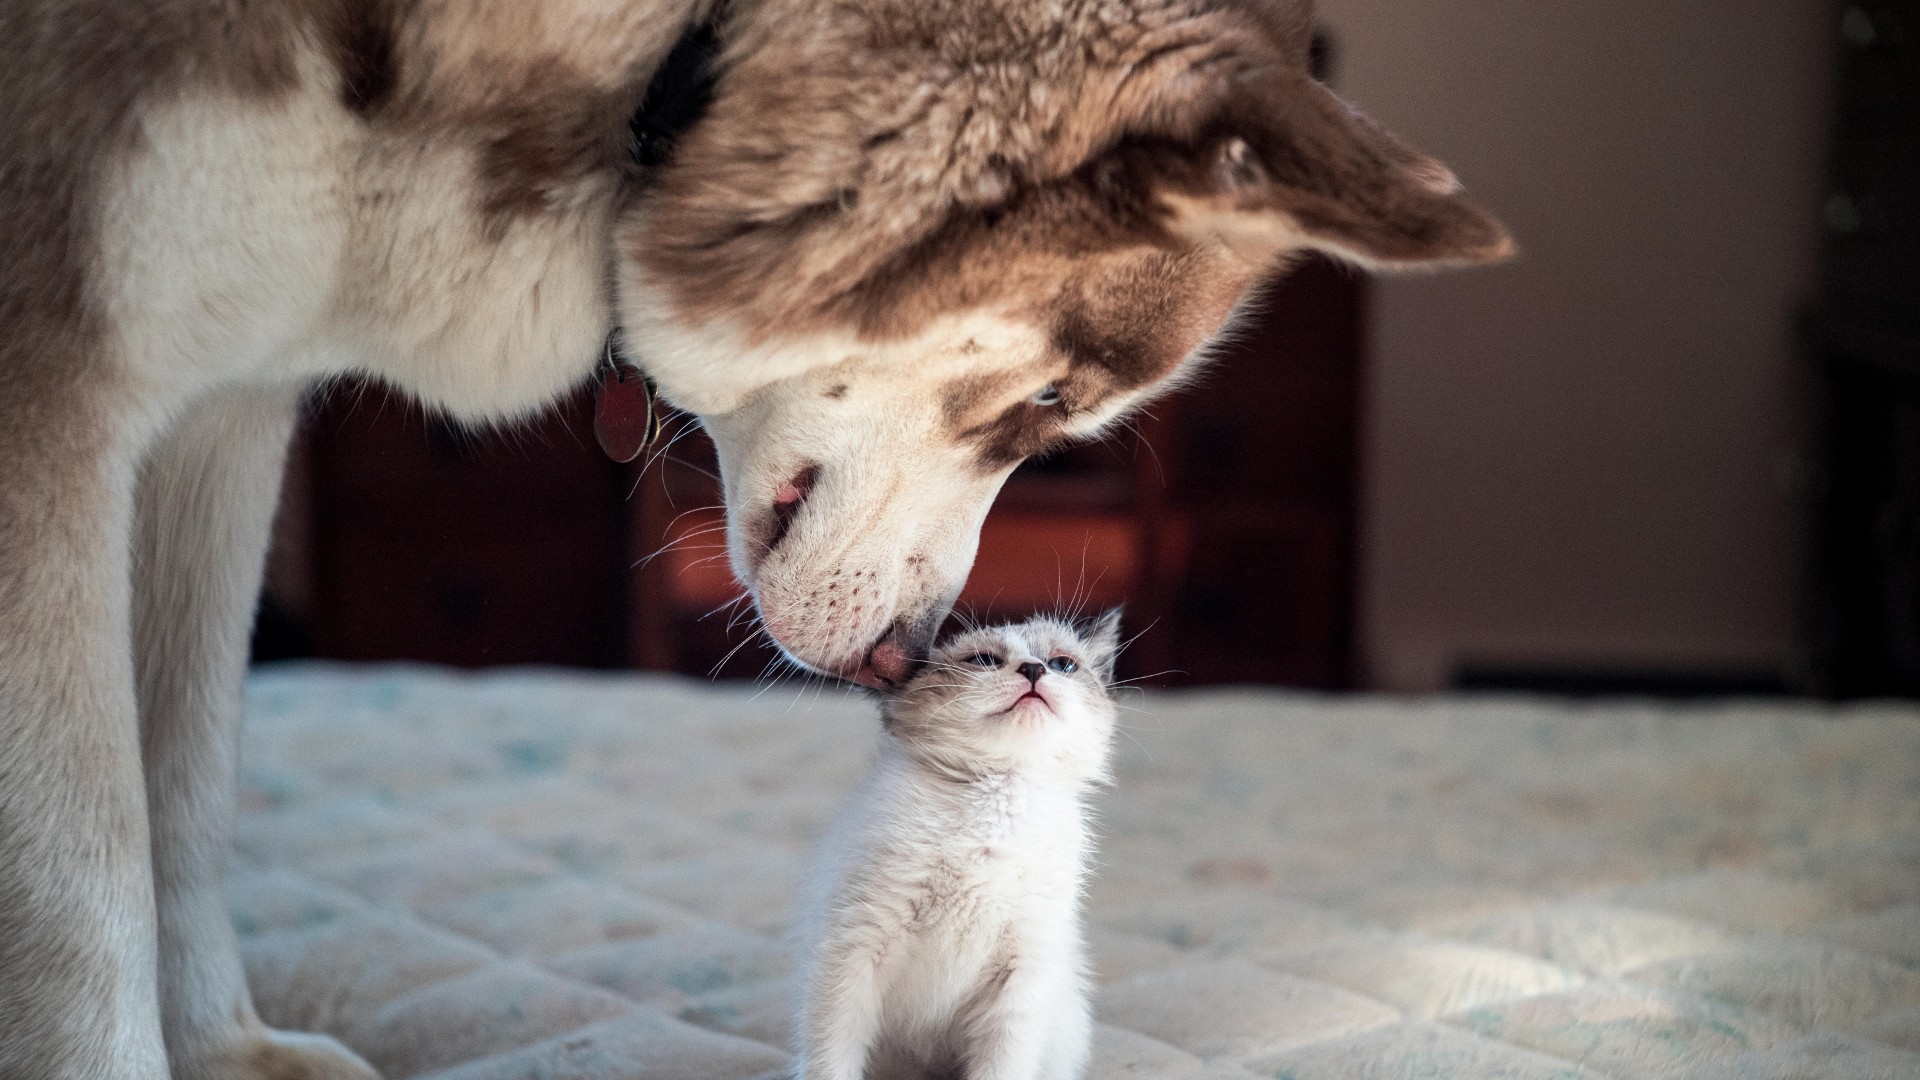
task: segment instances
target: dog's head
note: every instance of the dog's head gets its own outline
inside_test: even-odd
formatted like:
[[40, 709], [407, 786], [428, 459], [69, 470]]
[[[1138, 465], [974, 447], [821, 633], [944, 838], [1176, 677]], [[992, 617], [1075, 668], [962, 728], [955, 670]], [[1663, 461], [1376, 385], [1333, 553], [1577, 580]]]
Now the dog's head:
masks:
[[875, 684], [904, 678], [965, 582], [983, 517], [1006, 475], [1025, 457], [1094, 433], [1175, 380], [1255, 283], [1295, 252], [1316, 248], [1374, 268], [1496, 260], [1512, 246], [1498, 222], [1460, 197], [1453, 174], [1364, 119], [1309, 76], [1306, 0], [1110, 0], [1088, 3], [759, 0], [725, 24], [714, 99], [647, 196], [621, 224], [621, 314], [636, 353], [671, 402], [699, 416], [721, 453], [733, 565], [781, 647], [811, 668]]

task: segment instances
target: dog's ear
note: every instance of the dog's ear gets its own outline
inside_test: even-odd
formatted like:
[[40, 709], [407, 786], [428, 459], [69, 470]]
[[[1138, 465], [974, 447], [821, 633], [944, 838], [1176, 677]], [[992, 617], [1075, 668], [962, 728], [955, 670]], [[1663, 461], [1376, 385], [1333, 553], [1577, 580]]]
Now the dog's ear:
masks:
[[1267, 29], [1283, 47], [1289, 59], [1303, 69], [1307, 68], [1315, 30], [1315, 0], [1242, 0], [1248, 12], [1263, 23]]
[[1129, 164], [1157, 172], [1158, 200], [1170, 210], [1173, 232], [1195, 243], [1220, 243], [1250, 262], [1264, 267], [1291, 249], [1315, 248], [1376, 269], [1491, 262], [1512, 254], [1513, 241], [1498, 220], [1463, 197], [1455, 175], [1436, 160], [1407, 147], [1300, 70], [1289, 67], [1245, 75], [1226, 88], [1202, 129], [1167, 146], [1137, 148], [1134, 153], [1153, 152], [1158, 162], [1137, 159]]

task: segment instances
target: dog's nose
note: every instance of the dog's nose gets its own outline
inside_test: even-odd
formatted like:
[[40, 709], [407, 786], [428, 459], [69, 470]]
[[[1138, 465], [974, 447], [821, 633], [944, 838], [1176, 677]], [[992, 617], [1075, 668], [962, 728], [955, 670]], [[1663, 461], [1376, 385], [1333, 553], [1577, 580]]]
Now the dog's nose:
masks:
[[1016, 670], [1033, 684], [1037, 684], [1045, 673], [1046, 669], [1042, 664], [1032, 661], [1027, 661], [1018, 665]]
[[917, 650], [896, 632], [884, 638], [872, 647], [859, 670], [852, 678], [854, 682], [876, 689], [898, 686], [908, 680], [924, 657], [924, 650]]
[[888, 638], [876, 645], [869, 656], [869, 663], [877, 674], [891, 683], [903, 683], [911, 673], [914, 663], [910, 654], [894, 638]]

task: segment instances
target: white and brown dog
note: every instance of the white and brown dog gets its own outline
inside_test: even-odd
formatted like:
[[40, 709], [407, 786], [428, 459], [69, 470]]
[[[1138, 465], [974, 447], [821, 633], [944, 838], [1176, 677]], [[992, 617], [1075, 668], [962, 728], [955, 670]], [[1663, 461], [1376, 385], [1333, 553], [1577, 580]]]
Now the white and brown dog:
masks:
[[[288, 436], [302, 389], [339, 372], [376, 375], [461, 418], [524, 416], [586, 378], [616, 320], [667, 400], [698, 415], [721, 450], [733, 564], [782, 647], [815, 670], [879, 685], [904, 677], [964, 580], [982, 517], [1007, 473], [1028, 454], [1092, 433], [1172, 379], [1287, 252], [1311, 248], [1386, 267], [1497, 259], [1511, 246], [1500, 225], [1464, 200], [1446, 168], [1394, 141], [1308, 76], [1304, 0], [623, 0], [4, 0], [0, 21], [13, 58], [0, 68], [0, 850], [0, 1078], [365, 1078], [368, 1068], [329, 1040], [266, 1030], [251, 1007], [223, 899], [244, 647]], [[629, 123], [663, 57], [697, 23], [717, 40], [710, 103], [658, 171], [634, 166]]]

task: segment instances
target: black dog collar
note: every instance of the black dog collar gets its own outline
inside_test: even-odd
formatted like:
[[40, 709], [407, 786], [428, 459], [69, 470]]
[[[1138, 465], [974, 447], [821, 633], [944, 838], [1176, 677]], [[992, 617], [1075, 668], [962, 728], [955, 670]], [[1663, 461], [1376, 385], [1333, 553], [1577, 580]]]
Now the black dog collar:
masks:
[[[714, 86], [713, 60], [719, 48], [711, 22], [703, 21], [689, 26], [655, 73], [629, 123], [632, 139], [632, 157], [643, 185], [668, 161], [679, 138], [701, 118], [712, 98]], [[662, 430], [657, 408], [657, 389], [650, 378], [624, 355], [620, 331], [617, 325], [608, 333], [599, 372], [594, 430], [603, 451], [616, 462], [628, 463], [655, 446]]]
[[652, 77], [639, 108], [630, 120], [634, 162], [648, 173], [667, 163], [677, 140], [703, 116], [712, 99], [715, 82], [714, 61], [720, 49], [712, 22], [702, 21], [688, 26]]

